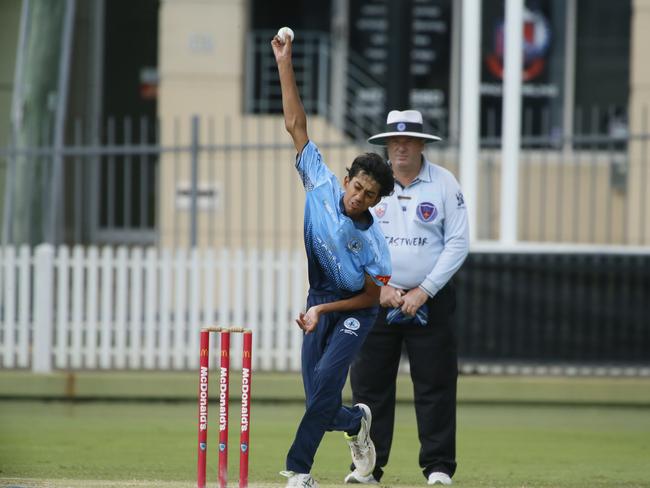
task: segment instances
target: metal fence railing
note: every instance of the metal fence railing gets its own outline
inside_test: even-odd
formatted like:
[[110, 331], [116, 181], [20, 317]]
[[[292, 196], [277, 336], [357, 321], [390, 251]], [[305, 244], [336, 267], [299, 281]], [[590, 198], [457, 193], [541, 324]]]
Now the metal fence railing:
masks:
[[[149, 244], [177, 247], [193, 244], [215, 247], [301, 248], [303, 191], [293, 168], [295, 153], [279, 115], [237, 118], [161, 121], [108, 120], [96, 144], [84, 143], [88, 138], [77, 121], [72, 142], [57, 149], [50, 147], [0, 148], [0, 164], [6, 165], [3, 224], [3, 242], [10, 244], [49, 242], [73, 244]], [[650, 201], [646, 189], [650, 183], [649, 133], [624, 135], [578, 135], [566, 140], [525, 136], [520, 159], [519, 200], [519, 241], [530, 242], [650, 246]], [[478, 164], [479, 185], [476, 205], [478, 216], [478, 241], [499, 239], [500, 192], [505, 190], [500, 187], [500, 150], [497, 139], [483, 139]], [[327, 163], [340, 178], [357, 153], [379, 148], [354, 142], [321, 117], [312, 116], [309, 135], [320, 146]], [[449, 142], [427, 147], [427, 158], [459, 175], [458, 147]], [[52, 160], [61, 154], [63, 178], [49, 178]], [[45, 230], [56, 229], [52, 240]], [[52, 195], [60, 195], [60, 200], [54, 203]], [[57, 180], [62, 188], [53, 191]], [[48, 221], [54, 215], [56, 226]]]

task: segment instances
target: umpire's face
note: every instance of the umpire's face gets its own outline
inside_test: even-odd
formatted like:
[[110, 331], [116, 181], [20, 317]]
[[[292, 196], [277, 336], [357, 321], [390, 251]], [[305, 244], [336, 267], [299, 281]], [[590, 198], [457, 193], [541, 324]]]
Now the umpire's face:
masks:
[[380, 187], [379, 183], [365, 172], [361, 171], [351, 178], [344, 176], [344, 185], [345, 193], [343, 197], [343, 201], [346, 215], [354, 220], [358, 219], [371, 207], [377, 204], [380, 199], [379, 193]]
[[405, 136], [390, 137], [387, 141], [387, 150], [389, 159], [394, 170], [410, 171], [415, 170], [420, 168], [421, 160], [421, 156], [424, 149], [424, 139]]

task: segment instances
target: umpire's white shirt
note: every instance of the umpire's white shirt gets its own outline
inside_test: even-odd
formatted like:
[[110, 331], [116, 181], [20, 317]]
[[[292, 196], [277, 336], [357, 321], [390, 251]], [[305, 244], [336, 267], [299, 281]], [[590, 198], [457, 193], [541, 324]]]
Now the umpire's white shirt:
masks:
[[393, 194], [382, 199], [371, 211], [382, 229], [391, 254], [392, 274], [389, 284], [394, 287], [407, 290], [420, 286], [431, 298], [445, 285], [460, 267], [469, 252], [469, 234], [466, 208], [460, 186], [451, 172], [424, 159], [420, 174], [406, 187], [402, 187], [396, 180]]

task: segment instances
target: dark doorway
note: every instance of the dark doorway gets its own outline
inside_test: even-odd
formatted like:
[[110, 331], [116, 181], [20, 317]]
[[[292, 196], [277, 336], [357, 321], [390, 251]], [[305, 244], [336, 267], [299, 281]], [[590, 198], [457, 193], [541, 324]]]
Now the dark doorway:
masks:
[[[109, 145], [132, 145], [155, 144], [157, 140], [157, 88], [159, 0], [110, 0], [105, 2], [105, 22], [103, 86], [103, 106], [104, 122], [102, 130], [103, 142]], [[135, 156], [106, 156], [102, 161], [100, 172], [99, 230], [105, 241], [115, 240], [119, 241], [144, 242], [148, 241], [155, 226], [156, 200], [156, 176], [158, 157], [153, 154], [142, 154]]]

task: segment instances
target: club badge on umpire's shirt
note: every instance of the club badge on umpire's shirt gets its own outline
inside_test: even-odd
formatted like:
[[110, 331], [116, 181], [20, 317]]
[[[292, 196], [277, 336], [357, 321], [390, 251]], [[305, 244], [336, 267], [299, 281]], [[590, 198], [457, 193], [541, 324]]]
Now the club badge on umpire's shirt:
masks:
[[[425, 159], [420, 172], [414, 181], [405, 188], [396, 182], [393, 194], [384, 198], [371, 210], [383, 231], [391, 254], [392, 270], [390, 285], [406, 290], [421, 286], [431, 296], [435, 295], [449, 280], [466, 256], [467, 243], [469, 239], [467, 213], [460, 186], [451, 172]], [[413, 266], [415, 262], [423, 265]]]

